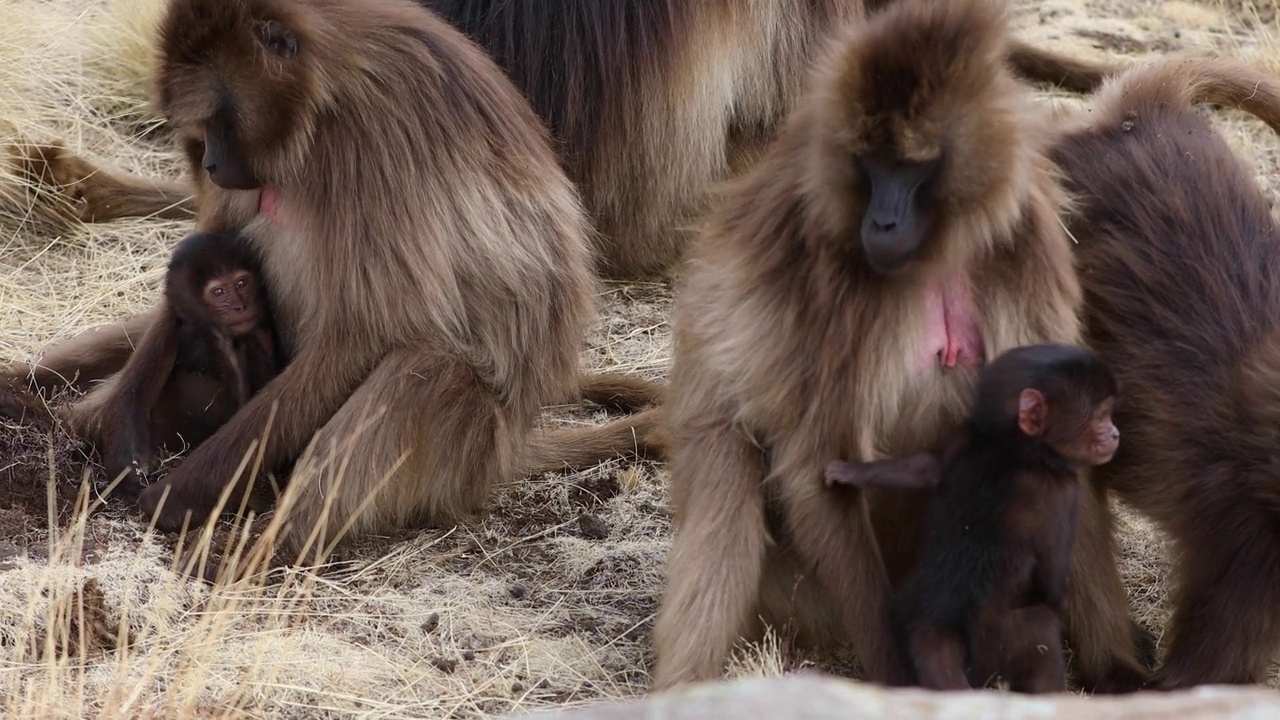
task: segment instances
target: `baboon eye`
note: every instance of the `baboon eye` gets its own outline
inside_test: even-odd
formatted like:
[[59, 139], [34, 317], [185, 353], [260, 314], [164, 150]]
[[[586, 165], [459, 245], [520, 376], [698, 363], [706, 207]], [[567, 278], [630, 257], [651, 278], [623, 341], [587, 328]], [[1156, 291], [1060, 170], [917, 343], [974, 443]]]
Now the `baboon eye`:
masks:
[[255, 30], [259, 42], [272, 53], [285, 58], [296, 55], [298, 48], [298, 40], [296, 34], [282, 23], [272, 20], [255, 22]]
[[213, 294], [219, 297], [225, 294], [225, 290], [221, 287], [213, 288]]

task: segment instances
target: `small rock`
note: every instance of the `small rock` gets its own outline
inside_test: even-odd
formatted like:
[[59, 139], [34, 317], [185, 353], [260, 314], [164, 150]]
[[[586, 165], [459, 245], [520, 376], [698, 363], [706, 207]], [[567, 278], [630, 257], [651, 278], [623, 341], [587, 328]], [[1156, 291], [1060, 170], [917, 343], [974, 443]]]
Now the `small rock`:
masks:
[[509, 587], [508, 591], [511, 597], [517, 599], [523, 599], [527, 594], [527, 589], [522, 583], [515, 583]]
[[525, 686], [520, 681], [514, 681], [511, 687], [512, 692], [517, 693], [523, 692], [525, 690]]
[[579, 531], [584, 538], [596, 540], [601, 540], [609, 537], [609, 528], [601, 518], [597, 515], [589, 513], [585, 513], [578, 518], [578, 527]]
[[467, 650], [462, 653], [463, 660], [468, 661], [473, 661], [475, 658], [475, 652], [472, 650]]

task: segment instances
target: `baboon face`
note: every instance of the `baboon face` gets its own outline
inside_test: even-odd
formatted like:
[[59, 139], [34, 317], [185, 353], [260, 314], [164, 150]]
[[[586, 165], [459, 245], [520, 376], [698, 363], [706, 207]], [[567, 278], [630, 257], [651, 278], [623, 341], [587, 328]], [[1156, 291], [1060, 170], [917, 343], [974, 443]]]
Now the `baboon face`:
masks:
[[316, 100], [315, 76], [309, 58], [318, 53], [304, 27], [306, 3], [294, 2], [285, 7], [268, 0], [174, 0], [161, 29], [161, 60], [157, 83], [158, 109], [183, 135], [191, 160], [200, 162], [212, 182], [223, 188], [248, 190], [288, 182], [284, 168], [296, 166], [296, 154], [306, 151], [298, 143], [307, 136]]
[[[853, 208], [861, 212], [857, 238], [864, 261], [877, 273], [892, 274], [923, 254], [954, 223], [982, 222], [989, 225], [1013, 223], [1018, 204], [1011, 202], [1010, 184], [1019, 173], [1023, 109], [1015, 82], [1003, 71], [1004, 36], [999, 22], [932, 16], [928, 22], [905, 22], [902, 13], [872, 21], [860, 40], [850, 43], [837, 62], [837, 79], [824, 114], [833, 136], [827, 156], [847, 158], [846, 186]], [[929, 47], [927, 54], [903, 49]]]

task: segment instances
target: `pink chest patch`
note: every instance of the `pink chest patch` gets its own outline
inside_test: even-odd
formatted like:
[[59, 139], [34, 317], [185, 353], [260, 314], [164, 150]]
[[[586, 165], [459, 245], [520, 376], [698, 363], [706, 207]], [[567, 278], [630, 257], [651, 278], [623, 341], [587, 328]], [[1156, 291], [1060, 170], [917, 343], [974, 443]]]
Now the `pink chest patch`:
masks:
[[276, 219], [276, 214], [278, 206], [280, 190], [274, 187], [263, 187], [260, 192], [259, 214], [265, 215], [272, 220]]
[[985, 362], [982, 333], [969, 279], [965, 274], [937, 278], [930, 282], [925, 289], [926, 296], [924, 333], [926, 354], [919, 359], [919, 368], [926, 369], [940, 366], [944, 368], [967, 367], [979, 367]]

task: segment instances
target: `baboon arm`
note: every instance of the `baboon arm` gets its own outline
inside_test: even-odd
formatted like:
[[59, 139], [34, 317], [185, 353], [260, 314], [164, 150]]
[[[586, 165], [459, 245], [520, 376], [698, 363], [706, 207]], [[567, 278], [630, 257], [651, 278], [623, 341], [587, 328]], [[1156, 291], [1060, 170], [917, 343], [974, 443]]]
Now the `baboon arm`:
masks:
[[98, 432], [103, 438], [100, 450], [109, 475], [114, 476], [138, 460], [149, 459], [153, 440], [152, 433], [153, 412], [173, 369], [177, 354], [177, 319], [165, 304], [155, 321], [148, 328], [132, 357], [122, 370], [101, 415], [101, 422], [108, 424]]
[[654, 631], [656, 660], [653, 689], [664, 689], [683, 683], [715, 679], [720, 676], [734, 644], [747, 629], [757, 606], [769, 535], [765, 522], [764, 489], [767, 467], [764, 456], [740, 430], [720, 426], [683, 439], [671, 461], [673, 492], [676, 501], [677, 529], [668, 558], [667, 581]]
[[232, 477], [255, 441], [262, 440], [262, 467], [269, 470], [278, 468], [299, 456], [314, 435], [350, 397], [378, 360], [377, 344], [371, 341], [353, 342], [350, 336], [341, 338], [328, 336], [310, 341], [285, 369], [234, 415], [231, 420], [192, 452], [189, 457], [163, 480], [147, 488], [140, 500], [144, 513], [154, 513], [166, 488], [170, 492], [156, 521], [158, 528], [168, 531], [180, 529], [185, 514], [190, 511], [192, 525], [205, 521], [229, 482], [237, 483], [229, 502], [237, 504], [238, 493], [252, 483], [247, 472], [239, 478]]
[[937, 455], [929, 452], [921, 452], [907, 457], [863, 463], [836, 461], [827, 466], [825, 477], [827, 486], [847, 485], [900, 490], [921, 490], [936, 487], [941, 477]]

